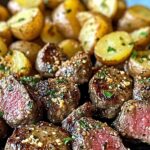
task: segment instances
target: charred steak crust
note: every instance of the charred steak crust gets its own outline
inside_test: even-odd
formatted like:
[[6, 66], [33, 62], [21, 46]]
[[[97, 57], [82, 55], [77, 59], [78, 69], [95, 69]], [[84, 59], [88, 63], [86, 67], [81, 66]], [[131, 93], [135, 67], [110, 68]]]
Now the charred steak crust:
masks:
[[42, 76], [47, 77], [54, 77], [56, 72], [61, 64], [62, 62], [62, 61], [66, 60], [66, 58], [62, 53], [59, 47], [58, 48], [55, 44], [51, 43], [49, 43], [45, 45], [39, 52], [37, 56], [36, 63], [36, 69]]
[[4, 120], [12, 127], [16, 127], [19, 125], [31, 123], [36, 120], [38, 115], [37, 106], [35, 102], [31, 99], [27, 91], [23, 85], [17, 80], [12, 76], [7, 76], [9, 77], [6, 77], [1, 80], [0, 81], [0, 111], [1, 113], [2, 111]]
[[136, 139], [146, 143], [150, 144], [150, 105], [148, 102], [142, 101], [130, 100], [126, 102], [125, 102], [122, 107], [119, 115], [115, 121], [114, 124], [115, 127], [122, 135], [132, 139]]
[[102, 117], [110, 118], [114, 118], [117, 114], [118, 113], [121, 106], [125, 101], [129, 100], [132, 96], [132, 79], [123, 71], [121, 71], [113, 67], [102, 67], [92, 78], [89, 83], [89, 92], [92, 102], [101, 112]]
[[138, 77], [133, 78], [135, 79], [134, 82], [133, 97], [133, 99], [138, 100], [145, 100], [150, 102], [150, 78], [146, 77], [136, 76]]
[[74, 128], [75, 128], [73, 133], [72, 135], [74, 139], [73, 144], [72, 143], [73, 150], [126, 150], [117, 132], [110, 127], [105, 123], [100, 122], [93, 119], [84, 117], [85, 118], [82, 118], [76, 122]]
[[30, 125], [20, 126], [14, 130], [13, 134], [8, 138], [5, 148], [5, 150], [68, 150], [70, 149], [69, 146], [64, 144], [64, 139], [70, 136], [63, 130], [61, 128], [45, 122], [41, 122], [36, 125]]
[[72, 60], [69, 60], [63, 63], [62, 64], [60, 68], [56, 73], [56, 77], [64, 77], [69, 79], [69, 81], [74, 82], [78, 84], [82, 84], [89, 81], [90, 78], [92, 73], [92, 64], [89, 56], [85, 52], [79, 51], [81, 52], [75, 53], [77, 54], [70, 59]]
[[62, 78], [56, 78], [54, 79], [50, 79], [43, 81], [38, 82], [35, 87], [34, 97], [38, 99], [42, 102], [46, 110], [47, 110], [48, 118], [51, 122], [56, 123], [61, 123], [61, 121], [67, 117], [78, 105], [80, 98], [80, 91], [76, 83], [71, 82], [66, 79]]
[[94, 106], [90, 103], [92, 102], [87, 102], [85, 103], [77, 108], [78, 109], [73, 110], [71, 114], [69, 114], [67, 118], [62, 121], [62, 125], [63, 129], [64, 129], [69, 132], [72, 133], [73, 129], [73, 127], [76, 121], [83, 117], [92, 117], [92, 116], [94, 112]]

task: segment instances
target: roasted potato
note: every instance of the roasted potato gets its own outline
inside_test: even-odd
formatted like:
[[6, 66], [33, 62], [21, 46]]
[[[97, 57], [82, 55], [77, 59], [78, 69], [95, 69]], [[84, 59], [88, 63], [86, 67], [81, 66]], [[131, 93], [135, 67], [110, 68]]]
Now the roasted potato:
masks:
[[0, 21], [0, 37], [3, 38], [4, 42], [8, 45], [12, 42], [12, 34], [10, 29], [6, 22], [2, 21], [1, 23]]
[[146, 27], [139, 29], [132, 32], [131, 35], [132, 38], [134, 42], [135, 46], [135, 48], [136, 50], [144, 48], [150, 43], [150, 27]]
[[44, 43], [48, 43], [48, 42], [57, 44], [63, 40], [64, 38], [60, 32], [58, 30], [57, 26], [53, 23], [50, 21], [47, 20], [46, 19], [45, 24], [43, 28], [40, 36], [42, 40]]
[[34, 8], [38, 8], [42, 11], [44, 11], [44, 1], [42, 0], [13, 0], [18, 3], [18, 5], [22, 8], [20, 9]]
[[60, 3], [64, 1], [65, 0], [44, 0], [46, 6], [52, 9], [53, 9], [59, 5]]
[[67, 39], [59, 43], [59, 46], [62, 50], [65, 55], [69, 58], [70, 58], [76, 54], [77, 52], [82, 50], [82, 48], [79, 42], [73, 39]]
[[109, 20], [103, 16], [101, 15], [96, 15], [92, 17], [85, 22], [82, 27], [79, 35], [79, 41], [80, 41], [83, 48], [86, 53], [93, 54], [94, 50], [94, 47], [97, 41], [100, 39], [106, 34], [112, 31], [112, 26]]
[[127, 67], [129, 72], [131, 76], [136, 77], [134, 76], [138, 75], [146, 77], [149, 77], [150, 75], [150, 51], [148, 50], [144, 51], [133, 51], [133, 52], [129, 60], [128, 65]]
[[43, 16], [41, 12], [38, 8], [29, 8], [31, 9], [24, 10], [18, 13], [11, 18], [9, 19], [8, 24], [9, 25], [14, 36], [19, 39], [26, 40], [32, 40], [36, 38], [40, 33], [42, 29], [44, 20]]
[[7, 46], [2, 38], [0, 38], [0, 56], [4, 56], [7, 52], [8, 49]]
[[31, 61], [33, 65], [34, 64], [36, 59], [37, 54], [41, 48], [41, 46], [37, 44], [32, 42], [22, 41], [17, 41], [13, 43], [12, 43], [9, 48], [11, 50], [17, 50], [23, 52], [30, 61], [30, 63]]
[[150, 9], [146, 7], [140, 5], [137, 5], [133, 6], [127, 9], [127, 10], [123, 16], [119, 21], [118, 26], [118, 30], [122, 30], [126, 31], [131, 32], [138, 29], [143, 27], [150, 26], [150, 18], [147, 16], [150, 16]]
[[80, 25], [76, 17], [76, 14], [81, 11], [84, 11], [84, 7], [80, 1], [78, 0], [66, 0], [58, 6], [54, 11], [52, 15], [53, 22], [54, 22], [63, 35], [67, 38], [73, 38], [77, 39], [80, 31]]
[[0, 6], [0, 21], [6, 21], [9, 17], [9, 13], [7, 9], [5, 9], [7, 8], [1, 5]]
[[120, 64], [120, 63], [125, 61], [130, 55], [133, 49], [134, 45], [134, 44], [130, 35], [126, 32], [116, 31], [117, 32], [113, 32], [107, 35], [106, 35], [100, 39], [97, 43], [95, 47], [95, 51], [94, 52], [97, 59], [104, 64], [109, 65], [115, 65]]
[[12, 74], [16, 74], [18, 76], [29, 75], [29, 74], [31, 70], [31, 64], [27, 57], [21, 52], [16, 50], [11, 50], [11, 52], [10, 50], [6, 56], [5, 56], [6, 66], [8, 65], [10, 68], [10, 73]]
[[118, 0], [83, 0], [83, 1], [88, 8], [90, 10], [94, 12], [100, 13], [110, 18], [112, 18], [116, 15], [118, 7]]

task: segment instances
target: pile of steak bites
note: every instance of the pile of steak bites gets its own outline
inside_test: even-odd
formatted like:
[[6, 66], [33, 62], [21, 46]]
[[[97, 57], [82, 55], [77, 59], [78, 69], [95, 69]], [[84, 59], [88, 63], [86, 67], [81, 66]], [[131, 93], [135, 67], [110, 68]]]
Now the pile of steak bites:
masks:
[[[54, 74], [55, 77], [51, 78], [44, 78], [42, 76], [31, 76], [18, 78], [18, 77], [11, 75], [0, 80], [0, 140], [1, 146], [4, 140], [5, 150], [88, 150], [126, 150], [130, 148], [134, 150], [139, 149], [133, 145], [139, 145], [140, 150], [150, 149], [149, 145], [150, 143], [150, 117], [149, 88], [150, 90], [149, 78], [143, 77], [139, 77], [131, 78], [124, 70], [120, 70], [116, 67], [112, 67], [102, 66], [94, 69], [90, 58], [85, 52], [79, 52], [69, 60], [63, 62], [63, 59], [58, 55], [54, 56], [61, 62], [58, 70]], [[47, 51], [51, 50], [54, 46], [46, 46]], [[43, 64], [44, 68], [47, 71], [47, 66]], [[45, 55], [49, 55], [48, 51]]]

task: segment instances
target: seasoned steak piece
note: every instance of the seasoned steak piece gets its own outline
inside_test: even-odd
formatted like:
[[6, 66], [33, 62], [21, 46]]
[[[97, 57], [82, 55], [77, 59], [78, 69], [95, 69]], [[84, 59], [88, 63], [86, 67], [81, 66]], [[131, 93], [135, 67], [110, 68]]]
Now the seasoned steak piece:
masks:
[[53, 79], [50, 79], [43, 81], [38, 82], [35, 88], [35, 93], [33, 93], [37, 99], [38, 99], [43, 102], [43, 104], [45, 107], [47, 111], [49, 120], [54, 123], [61, 123], [61, 121], [67, 117], [78, 105], [80, 98], [80, 92], [78, 87], [75, 83], [71, 82], [66, 79], [62, 78], [57, 78]]
[[73, 129], [73, 127], [76, 121], [83, 117], [92, 117], [94, 110], [94, 108], [92, 104], [90, 103], [92, 102], [87, 102], [85, 103], [76, 109], [70, 114], [69, 115], [67, 118], [62, 121], [62, 127], [66, 130], [71, 133]]
[[89, 81], [90, 76], [91, 78], [92, 70], [92, 64], [89, 56], [85, 53], [80, 51], [81, 52], [78, 52], [75, 56], [71, 58], [72, 59], [67, 61], [63, 63], [62, 62], [62, 66], [60, 68], [56, 73], [56, 77], [60, 76], [63, 77], [70, 79], [69, 80], [78, 84], [82, 84]]
[[30, 125], [20, 126], [14, 130], [13, 134], [8, 139], [5, 148], [5, 150], [69, 150], [69, 146], [64, 144], [64, 139], [68, 137], [68, 134], [60, 128], [48, 123], [44, 122], [41, 122], [36, 125]]
[[121, 111], [119, 115], [115, 121], [114, 124], [115, 128], [124, 136], [128, 137], [128, 138], [140, 140], [143, 142], [150, 144], [150, 105], [148, 102], [142, 101], [131, 100], [124, 103], [121, 109]]
[[134, 84], [133, 95], [133, 99], [138, 100], [145, 100], [150, 102], [150, 78], [137, 76], [135, 79]]
[[47, 77], [54, 77], [56, 72], [61, 64], [62, 62], [62, 61], [66, 60], [65, 56], [62, 53], [60, 49], [61, 48], [58, 48], [55, 44], [49, 43], [47, 44], [43, 47], [44, 48], [40, 50], [37, 56], [36, 63], [36, 69], [42, 76]]
[[8, 132], [8, 127], [4, 120], [1, 118], [0, 119], [0, 139], [5, 138], [7, 136]]
[[127, 75], [126, 75], [124, 71], [121, 71], [113, 67], [102, 67], [93, 77], [89, 83], [89, 89], [90, 97], [92, 101], [93, 104], [100, 110], [102, 117], [110, 118], [114, 118], [116, 116], [119, 111], [121, 106], [125, 101], [129, 100], [132, 96], [132, 82], [131, 78]]
[[72, 137], [74, 140], [72, 144], [73, 150], [126, 150], [117, 132], [110, 127], [105, 123], [100, 122], [92, 119], [90, 118], [84, 118], [86, 117], [82, 118], [75, 123], [74, 130]]
[[19, 125], [30, 123], [31, 123], [37, 119], [38, 115], [37, 106], [35, 102], [31, 99], [27, 91], [24, 86], [17, 80], [12, 76], [7, 76], [9, 77], [6, 77], [1, 80], [0, 81], [0, 112], [3, 112], [3, 117], [6, 121], [11, 127], [15, 127]]

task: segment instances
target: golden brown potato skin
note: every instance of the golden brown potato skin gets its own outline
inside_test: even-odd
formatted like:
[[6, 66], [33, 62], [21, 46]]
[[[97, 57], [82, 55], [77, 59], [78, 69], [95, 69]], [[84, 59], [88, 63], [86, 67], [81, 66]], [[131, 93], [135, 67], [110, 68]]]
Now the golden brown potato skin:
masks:
[[134, 5], [136, 6], [133, 6], [127, 9], [125, 13], [121, 19], [119, 20], [118, 25], [118, 30], [122, 30], [126, 31], [131, 32], [142, 27], [145, 27], [150, 25], [150, 21], [149, 17], [146, 17], [150, 15], [150, 9], [147, 8], [143, 6], [138, 5]]
[[0, 5], [0, 21], [6, 21], [9, 17], [9, 12], [8, 11], [4, 6]]
[[36, 57], [38, 53], [41, 48], [41, 46], [35, 43], [26, 41], [17, 41], [13, 43], [9, 46], [10, 51], [11, 50], [17, 50], [23, 52], [32, 63], [33, 64], [35, 63]]
[[84, 6], [82, 4], [79, 0], [71, 1], [73, 0], [66, 0], [65, 2], [60, 4], [54, 11], [52, 15], [52, 19], [53, 21], [61, 32], [66, 38], [73, 38], [77, 39], [80, 31], [80, 25], [76, 17], [77, 12], [83, 11], [84, 10]]

